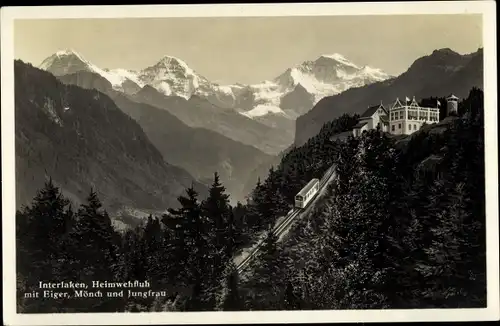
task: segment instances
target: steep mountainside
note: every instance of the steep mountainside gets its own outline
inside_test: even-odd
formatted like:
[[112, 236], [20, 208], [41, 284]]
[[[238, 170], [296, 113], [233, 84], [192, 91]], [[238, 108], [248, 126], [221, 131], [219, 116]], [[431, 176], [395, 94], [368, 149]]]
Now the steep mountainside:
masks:
[[168, 111], [190, 127], [196, 127], [208, 129], [219, 133], [227, 137], [242, 143], [253, 146], [268, 154], [274, 154], [286, 148], [290, 145], [290, 138], [287, 133], [280, 130], [253, 120], [240, 114], [232, 109], [224, 109], [216, 106], [197, 95], [193, 95], [187, 100], [181, 97], [165, 96], [152, 87], [146, 85], [141, 91], [131, 97], [135, 102], [142, 102]]
[[191, 128], [165, 110], [143, 103], [134, 102], [121, 92], [114, 91], [111, 84], [102, 77], [94, 73], [81, 71], [82, 72], [58, 77], [64, 83], [77, 85], [83, 87], [94, 88], [110, 96], [120, 109], [137, 121], [153, 144], [162, 154], [165, 160], [186, 170], [199, 180], [204, 180], [208, 183], [212, 182], [214, 172], [218, 172], [231, 197], [235, 201], [245, 199], [244, 184], [255, 167], [269, 160], [269, 156], [255, 148], [229, 139], [216, 132], [200, 128]]
[[461, 98], [467, 97], [469, 89], [475, 86], [482, 88], [483, 84], [483, 52], [481, 48], [473, 54], [461, 55], [449, 49], [435, 50], [432, 54], [415, 61], [406, 72], [396, 78], [391, 79], [356, 88], [352, 88], [335, 96], [326, 97], [319, 101], [312, 110], [297, 119], [296, 126], [295, 144], [300, 145], [305, 143], [308, 139], [316, 134], [325, 123], [345, 113], [362, 113], [366, 107], [382, 102], [386, 104], [392, 103], [397, 97], [402, 98], [406, 96], [420, 98], [432, 96], [446, 96], [452, 93]]
[[65, 194], [77, 202], [81, 202], [93, 187], [99, 191], [99, 195], [108, 211], [115, 211], [124, 207], [161, 210], [178, 205], [176, 198], [193, 183], [198, 191], [205, 196], [208, 190], [184, 170], [165, 162], [161, 154], [151, 143], [137, 122], [122, 112], [109, 97], [95, 90], [89, 90], [71, 85], [65, 85], [50, 74], [19, 61], [15, 61], [16, 194], [18, 207], [31, 200], [36, 190], [42, 186], [46, 177], [50, 177], [61, 186]]

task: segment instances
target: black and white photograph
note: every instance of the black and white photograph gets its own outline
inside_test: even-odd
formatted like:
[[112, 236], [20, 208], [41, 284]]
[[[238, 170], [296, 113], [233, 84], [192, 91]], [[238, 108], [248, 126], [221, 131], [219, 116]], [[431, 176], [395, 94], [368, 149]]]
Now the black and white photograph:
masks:
[[109, 323], [145, 323], [308, 322], [320, 321], [489, 320], [499, 319], [496, 40], [495, 2], [486, 1], [434, 3], [370, 3], [147, 6], [123, 6], [2, 8], [2, 204], [4, 267], [4, 307], [11, 325], [44, 325], [63, 317], [57, 324], [94, 324], [106, 316]]

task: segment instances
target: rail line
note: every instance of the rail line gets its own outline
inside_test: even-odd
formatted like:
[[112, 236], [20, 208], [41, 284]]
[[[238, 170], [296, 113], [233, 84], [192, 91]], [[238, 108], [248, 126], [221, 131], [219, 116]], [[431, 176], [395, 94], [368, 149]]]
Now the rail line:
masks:
[[[289, 214], [285, 218], [279, 225], [275, 226], [272, 232], [279, 238], [291, 225], [297, 217], [307, 210], [315, 201], [319, 195], [324, 189], [328, 181], [334, 173], [334, 166], [331, 166], [326, 172], [320, 181], [320, 185], [319, 189], [307, 206], [303, 209], [295, 209]], [[246, 258], [237, 265], [237, 272], [240, 273], [245, 269], [260, 250], [265, 240], [261, 240], [258, 244]]]

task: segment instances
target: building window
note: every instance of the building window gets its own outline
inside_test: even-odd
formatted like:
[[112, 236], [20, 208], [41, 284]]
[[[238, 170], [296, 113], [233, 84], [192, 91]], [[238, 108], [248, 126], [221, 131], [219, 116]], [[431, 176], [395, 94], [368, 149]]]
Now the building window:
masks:
[[395, 125], [392, 125], [392, 131], [395, 131]]
[[401, 124], [398, 124], [398, 129], [401, 129]]
[[417, 130], [417, 126], [418, 125], [414, 124], [414, 130]]
[[404, 113], [402, 112], [400, 112], [399, 117], [399, 119], [403, 119]]
[[409, 119], [412, 120], [418, 120], [418, 115], [417, 111], [413, 110], [410, 110], [408, 114], [409, 115]]
[[410, 123], [409, 126], [409, 130], [411, 130], [412, 125]]

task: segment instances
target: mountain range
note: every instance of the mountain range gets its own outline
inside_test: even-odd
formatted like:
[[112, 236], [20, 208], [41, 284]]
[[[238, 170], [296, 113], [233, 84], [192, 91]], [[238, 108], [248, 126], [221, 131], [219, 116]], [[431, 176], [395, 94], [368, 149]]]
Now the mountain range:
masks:
[[473, 53], [462, 55], [448, 48], [444, 48], [434, 51], [428, 55], [418, 59], [409, 67], [407, 71], [396, 77], [360, 87], [354, 87], [336, 95], [324, 97], [309, 111], [296, 120], [296, 128], [295, 145], [299, 146], [318, 133], [324, 123], [328, 122], [345, 113], [363, 113], [367, 107], [381, 103], [388, 105], [392, 104], [397, 98], [411, 97], [422, 98], [434, 96], [440, 97], [447, 96], [452, 93], [460, 98], [465, 98], [472, 87], [483, 88], [483, 52], [481, 48]]
[[378, 69], [367, 66], [360, 67], [339, 54], [322, 55], [313, 61], [306, 61], [288, 69], [274, 79], [255, 84], [247, 85], [242, 84], [220, 85], [210, 81], [190, 67], [181, 59], [171, 56], [165, 56], [154, 64], [138, 72], [124, 69], [104, 69], [98, 67], [73, 50], [64, 50], [56, 52], [41, 63], [40, 68], [59, 76], [85, 71], [96, 73], [110, 82], [113, 89], [134, 96], [135, 100], [166, 109], [190, 126], [210, 129], [245, 144], [253, 146], [269, 154], [276, 154], [284, 150], [293, 142], [295, 119], [310, 110], [322, 97], [339, 93], [352, 87], [357, 87], [388, 79], [391, 76]]
[[112, 99], [94, 89], [88, 90], [72, 85], [64, 85], [51, 74], [19, 61], [15, 61], [15, 116], [16, 188], [17, 207], [29, 203], [48, 176], [61, 187], [65, 195], [77, 203], [84, 202], [92, 187], [97, 190], [100, 198], [107, 209], [113, 211], [126, 207], [137, 209], [156, 210], [162, 211], [169, 207], [178, 207], [177, 198], [192, 184], [202, 197], [207, 195], [208, 188], [183, 169], [167, 163], [136, 121], [120, 110]]

